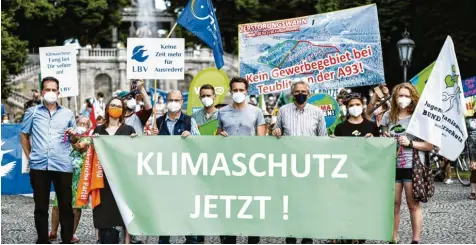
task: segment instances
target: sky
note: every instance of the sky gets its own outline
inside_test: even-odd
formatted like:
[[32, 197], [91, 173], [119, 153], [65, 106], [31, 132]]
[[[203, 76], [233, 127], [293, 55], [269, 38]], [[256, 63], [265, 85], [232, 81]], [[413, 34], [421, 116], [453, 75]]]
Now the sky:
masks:
[[166, 6], [164, 0], [155, 0], [155, 7], [160, 10], [165, 10], [166, 8]]

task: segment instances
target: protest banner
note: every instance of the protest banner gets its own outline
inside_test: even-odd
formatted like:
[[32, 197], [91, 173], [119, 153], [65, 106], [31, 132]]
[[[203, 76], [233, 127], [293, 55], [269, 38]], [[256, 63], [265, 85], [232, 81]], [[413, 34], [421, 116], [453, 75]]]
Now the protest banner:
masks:
[[462, 83], [463, 87], [464, 95], [465, 98], [469, 97], [474, 96], [476, 95], [476, 76], [463, 80]]
[[309, 98], [307, 102], [320, 108], [323, 112], [325, 116], [326, 128], [329, 129], [334, 129], [338, 122], [339, 112], [339, 104], [334, 98], [327, 94], [323, 93], [318, 93], [320, 94], [316, 94]]
[[385, 82], [378, 18], [376, 4], [333, 12], [290, 19], [239, 25], [239, 47], [240, 75], [250, 82], [249, 94], [268, 94], [290, 89], [293, 81], [300, 80], [308, 81], [312, 89], [331, 89], [373, 85]]
[[406, 131], [411, 134], [432, 144], [438, 146], [440, 150], [439, 154], [452, 161], [455, 161], [464, 149], [466, 139], [468, 136], [464, 116], [465, 107], [460, 72], [456, 56], [452, 39], [448, 36], [442, 48], [415, 110]]
[[21, 124], [1, 124], [1, 151], [0, 155], [1, 167], [0, 173], [1, 177], [1, 195], [10, 195], [29, 194], [33, 193], [30, 182], [29, 174], [23, 174], [22, 168], [28, 163], [28, 159], [24, 153], [20, 141]]
[[56, 78], [59, 82], [59, 98], [74, 96], [77, 96], [79, 93], [78, 80], [78, 70], [77, 65], [76, 54], [77, 50], [74, 46], [68, 45], [69, 46], [40, 47], [39, 51], [40, 59], [40, 69], [41, 77], [43, 78], [51, 76]]
[[193, 79], [190, 85], [189, 90], [189, 102], [187, 108], [187, 114], [190, 115], [197, 110], [203, 107], [200, 97], [200, 89], [202, 85], [208, 84], [212, 85], [215, 89], [215, 93], [216, 97], [214, 103], [215, 105], [223, 103], [226, 95], [229, 93], [229, 79], [225, 72], [214, 67], [206, 68], [200, 71]]
[[320, 239], [335, 238], [354, 239], [391, 240], [393, 230], [396, 145], [395, 140], [387, 138], [367, 138], [287, 137], [225, 137], [207, 136], [182, 138], [178, 136], [162, 137], [140, 137], [132, 138], [128, 136], [104, 137], [94, 138], [94, 145], [128, 231], [134, 235], [188, 235], [192, 234], [288, 237], [307, 237]]
[[424, 89], [428, 79], [432, 71], [435, 64], [435, 62], [434, 62], [420, 72], [409, 81], [411, 83], [415, 86], [419, 94], [420, 95], [421, 95]]
[[185, 43], [183, 38], [127, 38], [127, 79], [177, 79], [184, 80], [184, 56]]
[[216, 119], [213, 120], [208, 122], [202, 125], [199, 125], [199, 129], [200, 135], [216, 135], [216, 133], [218, 126], [218, 120]]

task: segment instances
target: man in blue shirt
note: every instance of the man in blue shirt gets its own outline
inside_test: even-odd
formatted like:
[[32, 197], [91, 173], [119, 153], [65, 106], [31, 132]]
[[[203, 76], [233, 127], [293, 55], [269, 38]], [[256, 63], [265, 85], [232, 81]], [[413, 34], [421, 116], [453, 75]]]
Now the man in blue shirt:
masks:
[[[43, 244], [48, 243], [48, 213], [49, 207], [51, 182], [53, 182], [54, 188], [58, 199], [60, 216], [61, 232], [61, 236], [63, 243], [71, 243], [73, 236], [72, 184], [72, 163], [70, 158], [71, 146], [78, 139], [74, 137], [75, 119], [73, 112], [67, 108], [61, 106], [56, 102], [59, 94], [59, 81], [53, 77], [45, 77], [41, 82], [41, 86], [42, 94], [44, 99], [42, 104], [29, 108], [25, 113], [21, 131], [21, 143], [30, 164], [30, 180], [33, 191], [35, 205], [34, 216], [37, 233], [37, 243]], [[64, 136], [69, 135], [69, 139]]]

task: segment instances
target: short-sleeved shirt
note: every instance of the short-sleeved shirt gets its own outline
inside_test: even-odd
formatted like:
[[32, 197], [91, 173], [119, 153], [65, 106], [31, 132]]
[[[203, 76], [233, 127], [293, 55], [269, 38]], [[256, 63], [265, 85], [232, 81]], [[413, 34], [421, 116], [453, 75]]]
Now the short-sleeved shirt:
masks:
[[347, 120], [337, 125], [335, 129], [334, 135], [337, 136], [359, 137], [363, 137], [369, 133], [371, 133], [374, 137], [378, 137], [380, 134], [379, 135], [379, 130], [376, 124], [375, 123], [368, 120], [364, 119], [361, 123], [357, 124], [352, 123]]
[[297, 107], [294, 103], [290, 103], [292, 104], [287, 104], [281, 107], [278, 112], [276, 124], [276, 128], [281, 128], [283, 136], [327, 136], [325, 117], [323, 111], [319, 108], [313, 105], [307, 103], [302, 110]]
[[75, 118], [73, 112], [67, 108], [57, 105], [57, 109], [52, 113], [43, 104], [33, 107], [31, 107], [25, 112], [21, 132], [30, 136], [31, 148], [30, 157], [30, 168], [37, 170], [46, 170], [64, 172], [73, 172], [72, 161], [70, 157], [71, 148], [71, 144], [68, 137], [64, 137], [67, 129], [76, 127]]
[[265, 124], [264, 116], [262, 110], [257, 107], [248, 104], [242, 109], [234, 109], [231, 104], [224, 107], [219, 110], [217, 116], [218, 124], [218, 128], [226, 132], [230, 136], [255, 136], [256, 134], [257, 127]]
[[[394, 123], [390, 121], [390, 114], [388, 110], [383, 116], [381, 124], [384, 127], [386, 127], [386, 131], [390, 134], [391, 137], [397, 137], [406, 135], [410, 140], [415, 141], [422, 141], [414, 136], [410, 134], [405, 133], [411, 119], [411, 117], [405, 118], [406, 119], [401, 119]], [[397, 142], [397, 168], [412, 168], [413, 160], [413, 149], [408, 147], [400, 147]], [[419, 154], [421, 161], [424, 161], [424, 152], [420, 151]]]
[[216, 110], [211, 114], [208, 115], [205, 110], [206, 109], [202, 108], [196, 111], [192, 114], [192, 118], [195, 119], [196, 122], [199, 126], [207, 123], [215, 119], [217, 119], [218, 110]]
[[144, 133], [144, 128], [147, 121], [151, 115], [152, 113], [152, 109], [148, 109], [150, 110], [142, 110], [135, 113], [133, 113], [128, 117], [125, 118], [125, 124], [130, 126], [134, 128], [136, 134], [139, 135], [143, 135]]

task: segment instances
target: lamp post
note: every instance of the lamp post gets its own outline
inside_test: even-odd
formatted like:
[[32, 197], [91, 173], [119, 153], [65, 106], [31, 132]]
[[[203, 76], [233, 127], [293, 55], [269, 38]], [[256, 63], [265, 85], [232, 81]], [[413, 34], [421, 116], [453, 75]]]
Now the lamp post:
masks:
[[397, 46], [399, 51], [399, 57], [401, 62], [401, 66], [403, 66], [404, 76], [404, 82], [407, 82], [407, 67], [410, 66], [411, 62], [412, 54], [415, 47], [415, 42], [411, 39], [409, 38], [410, 34], [405, 28], [405, 32], [402, 33], [403, 38], [397, 42]]

